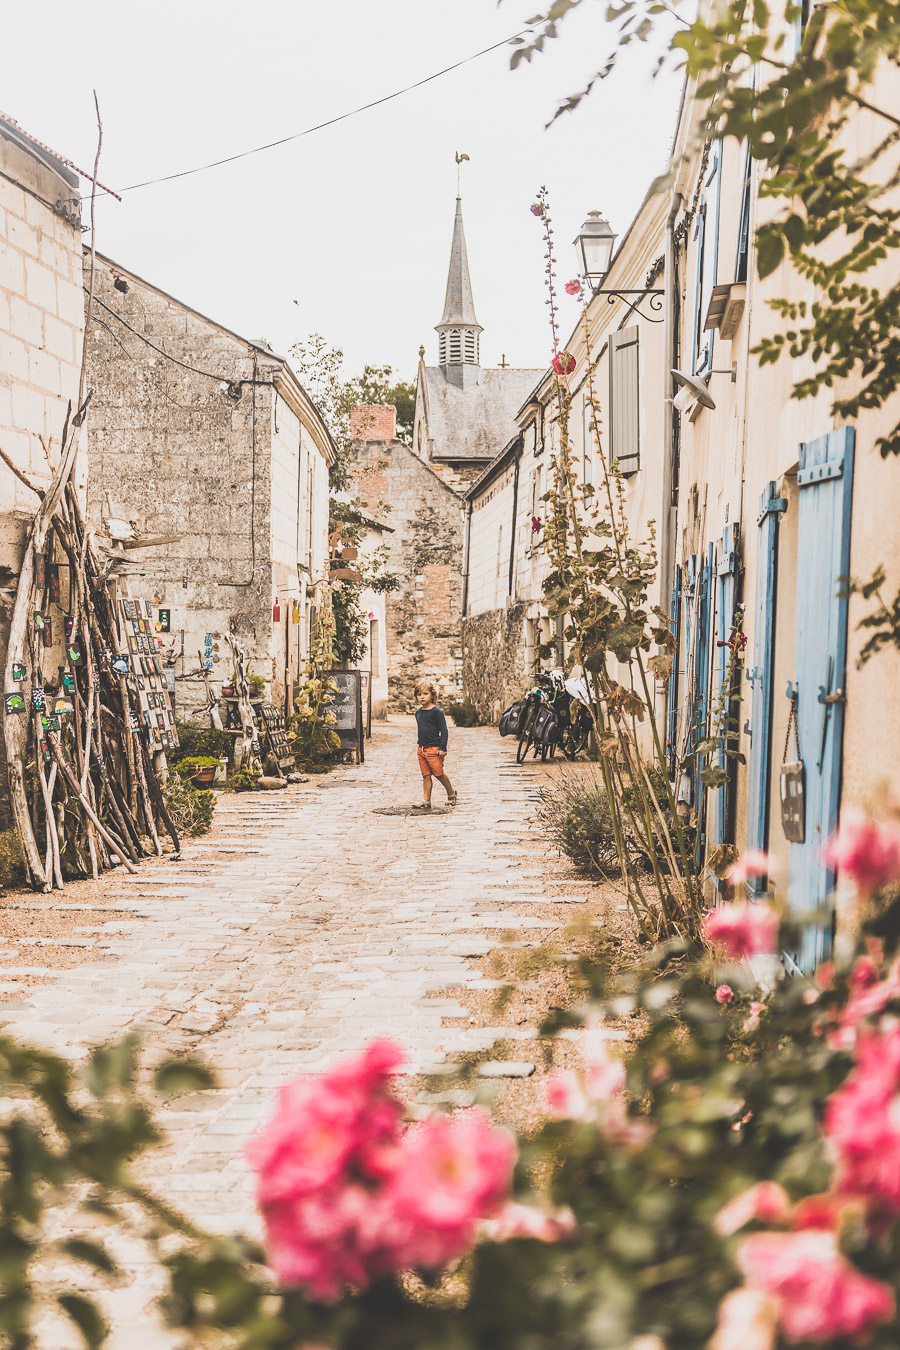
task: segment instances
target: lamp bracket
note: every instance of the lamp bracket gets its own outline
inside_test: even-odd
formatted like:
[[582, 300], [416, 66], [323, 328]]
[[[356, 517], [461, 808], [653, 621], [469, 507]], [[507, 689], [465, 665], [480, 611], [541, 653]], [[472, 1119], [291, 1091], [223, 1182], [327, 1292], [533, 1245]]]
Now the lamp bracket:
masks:
[[[651, 323], [662, 323], [664, 318], [662, 315], [664, 290], [656, 288], [624, 289], [605, 289], [602, 284], [593, 289], [593, 296], [606, 295], [608, 305], [614, 305], [618, 300], [622, 300], [628, 305], [628, 314], [636, 313], [642, 318]], [[644, 313], [640, 307], [646, 297], [651, 314]], [[631, 296], [640, 297], [635, 301], [627, 300]], [[652, 317], [658, 313], [661, 317]]]

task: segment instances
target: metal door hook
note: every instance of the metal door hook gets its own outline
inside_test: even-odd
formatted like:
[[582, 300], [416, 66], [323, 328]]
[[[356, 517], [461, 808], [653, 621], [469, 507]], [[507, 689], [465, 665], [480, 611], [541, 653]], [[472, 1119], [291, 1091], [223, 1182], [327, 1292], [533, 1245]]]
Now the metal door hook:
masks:
[[798, 697], [799, 687], [795, 682], [789, 680], [787, 683], [786, 692], [786, 696], [791, 699]]

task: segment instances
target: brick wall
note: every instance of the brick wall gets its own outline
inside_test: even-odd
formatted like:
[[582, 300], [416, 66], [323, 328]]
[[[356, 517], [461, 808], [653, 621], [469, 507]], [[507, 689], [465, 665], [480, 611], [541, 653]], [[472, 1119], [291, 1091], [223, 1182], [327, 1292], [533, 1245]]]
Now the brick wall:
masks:
[[373, 515], [380, 516], [395, 532], [385, 537], [389, 554], [388, 569], [400, 576], [400, 589], [386, 596], [387, 652], [390, 707], [410, 711], [415, 707], [411, 691], [417, 679], [431, 676], [448, 699], [457, 696], [462, 662], [460, 623], [463, 516], [461, 499], [402, 442], [369, 439], [376, 428], [360, 427], [363, 436], [355, 442], [354, 474], [358, 492]]

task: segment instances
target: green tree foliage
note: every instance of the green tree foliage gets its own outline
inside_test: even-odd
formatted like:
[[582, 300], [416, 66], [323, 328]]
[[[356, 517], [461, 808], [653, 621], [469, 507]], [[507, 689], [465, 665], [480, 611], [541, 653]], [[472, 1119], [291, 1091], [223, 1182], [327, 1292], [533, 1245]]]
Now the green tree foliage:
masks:
[[330, 481], [333, 491], [346, 491], [352, 487], [348, 458], [351, 444], [350, 417], [353, 408], [361, 404], [390, 404], [396, 407], [398, 434], [401, 439], [411, 439], [415, 402], [415, 384], [394, 380], [392, 367], [365, 365], [361, 374], [347, 379], [343, 375], [344, 354], [341, 349], [330, 345], [321, 334], [312, 334], [289, 349], [299, 377], [316, 404], [330, 430], [337, 449], [337, 460], [330, 470]]

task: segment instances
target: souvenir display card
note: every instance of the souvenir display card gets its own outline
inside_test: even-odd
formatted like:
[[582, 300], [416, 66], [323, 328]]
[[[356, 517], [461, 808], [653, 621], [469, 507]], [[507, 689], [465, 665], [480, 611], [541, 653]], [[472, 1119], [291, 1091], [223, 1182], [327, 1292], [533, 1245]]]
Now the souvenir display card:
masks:
[[174, 749], [178, 744], [173, 706], [167, 689], [163, 667], [150, 621], [153, 611], [150, 603], [139, 599], [121, 599], [120, 604], [122, 631], [127, 637], [129, 651], [135, 655], [132, 665], [135, 679], [130, 692], [140, 708], [140, 724], [144, 730], [151, 750]]

